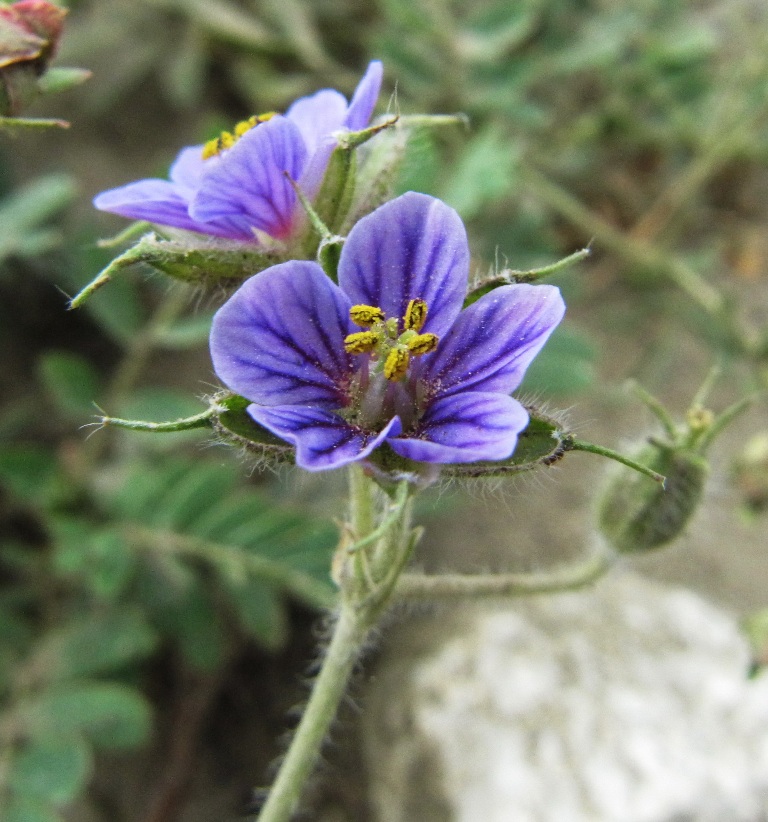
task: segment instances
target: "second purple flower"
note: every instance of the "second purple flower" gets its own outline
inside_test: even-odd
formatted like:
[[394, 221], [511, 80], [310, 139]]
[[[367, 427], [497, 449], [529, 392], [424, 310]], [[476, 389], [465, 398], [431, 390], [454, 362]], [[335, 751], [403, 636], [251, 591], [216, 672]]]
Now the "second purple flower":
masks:
[[207, 144], [183, 149], [172, 166], [169, 180], [146, 179], [104, 192], [93, 200], [97, 208], [129, 218], [239, 241], [256, 242], [261, 234], [280, 240], [288, 239], [300, 223], [301, 213], [295, 192], [286, 175], [297, 182], [310, 199], [316, 194], [336, 142], [332, 134], [340, 130], [358, 131], [368, 125], [379, 94], [382, 78], [382, 64], [375, 60], [369, 66], [349, 103], [339, 92], [328, 88], [294, 102], [284, 115], [270, 113], [238, 123], [234, 130]]

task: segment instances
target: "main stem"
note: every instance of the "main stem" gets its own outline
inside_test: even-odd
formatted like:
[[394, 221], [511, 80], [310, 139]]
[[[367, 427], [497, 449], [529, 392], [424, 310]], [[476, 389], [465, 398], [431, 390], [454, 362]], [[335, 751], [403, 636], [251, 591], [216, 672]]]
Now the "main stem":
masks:
[[342, 604], [330, 643], [327, 649], [320, 673], [315, 683], [306, 709], [266, 802], [258, 818], [258, 822], [288, 822], [298, 805], [304, 787], [312, 772], [323, 741], [334, 718], [347, 686], [348, 679], [370, 627], [361, 612], [346, 604]]
[[[288, 822], [298, 806], [304, 787], [312, 772], [325, 738], [345, 692], [351, 672], [369, 633], [392, 594], [392, 582], [382, 588], [377, 587], [377, 581], [362, 572], [363, 549], [349, 557], [341, 557], [342, 564], [350, 561], [340, 578], [340, 605], [332, 636], [304, 713], [257, 822]], [[373, 533], [377, 525], [374, 485], [360, 467], [353, 464], [349, 471], [350, 493], [350, 528], [358, 541]], [[372, 551], [377, 549], [376, 540], [367, 549]], [[390, 534], [385, 533], [380, 540], [388, 540]], [[367, 596], [378, 593], [379, 597]], [[397, 523], [404, 529], [404, 523]]]

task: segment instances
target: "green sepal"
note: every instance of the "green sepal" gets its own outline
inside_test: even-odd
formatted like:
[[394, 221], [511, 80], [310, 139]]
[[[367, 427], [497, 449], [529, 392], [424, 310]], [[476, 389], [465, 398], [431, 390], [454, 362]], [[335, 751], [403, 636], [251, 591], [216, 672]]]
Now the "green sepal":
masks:
[[[327, 232], [332, 235], [339, 231], [349, 211], [355, 190], [357, 168], [356, 149], [381, 132], [395, 125], [397, 118], [390, 118], [382, 123], [354, 132], [342, 132], [337, 137], [337, 144], [331, 154], [319, 191], [312, 204], [313, 210], [320, 221], [327, 228]], [[321, 241], [311, 226], [301, 245], [308, 256], [316, 256]]]
[[265, 428], [257, 424], [247, 412], [250, 401], [238, 395], [223, 393], [212, 398], [211, 406], [215, 411], [212, 420], [214, 429], [223, 440], [263, 456], [274, 457], [283, 462], [294, 462], [292, 446], [274, 435]]
[[334, 236], [321, 240], [317, 253], [317, 260], [329, 278], [334, 282], [338, 282], [338, 269], [341, 253], [344, 243], [344, 238], [334, 234]]
[[523, 283], [534, 283], [574, 264], [587, 257], [591, 250], [587, 247], [576, 252], [549, 265], [534, 269], [524, 270], [505, 269], [493, 275], [479, 281], [469, 290], [464, 303], [465, 308], [475, 302], [481, 297], [500, 286]]
[[571, 437], [555, 419], [537, 409], [526, 406], [530, 417], [529, 424], [519, 437], [517, 446], [512, 456], [504, 460], [449, 464], [437, 466], [412, 461], [398, 455], [385, 443], [374, 451], [366, 460], [373, 466], [372, 476], [385, 491], [392, 492], [398, 483], [404, 479], [415, 485], [428, 485], [435, 479], [438, 471], [442, 476], [473, 479], [478, 478], [501, 477], [531, 470], [558, 462], [570, 449]]
[[111, 280], [113, 276], [123, 270], [141, 264], [146, 264], [176, 279], [195, 284], [222, 283], [230, 282], [235, 284], [283, 260], [280, 256], [264, 249], [213, 239], [190, 245], [174, 240], [164, 240], [153, 232], [141, 238], [138, 243], [111, 262], [106, 268], [71, 300], [69, 308], [78, 308], [97, 290]]
[[86, 69], [71, 67], [55, 67], [47, 70], [45, 74], [39, 78], [38, 85], [39, 90], [42, 94], [46, 94], [63, 92], [80, 85], [92, 76], [92, 72]]
[[[355, 186], [357, 165], [355, 150], [347, 145], [337, 144], [332, 153], [319, 191], [313, 203], [314, 210], [331, 233], [337, 232], [342, 224], [350, 207]], [[315, 237], [314, 244], [318, 243]]]
[[562, 425], [552, 417], [535, 407], [526, 405], [529, 416], [529, 423], [519, 436], [517, 445], [512, 456], [504, 460], [467, 463], [444, 466], [443, 473], [450, 476], [471, 478], [498, 477], [532, 470], [558, 462], [570, 449], [572, 435], [563, 429]]

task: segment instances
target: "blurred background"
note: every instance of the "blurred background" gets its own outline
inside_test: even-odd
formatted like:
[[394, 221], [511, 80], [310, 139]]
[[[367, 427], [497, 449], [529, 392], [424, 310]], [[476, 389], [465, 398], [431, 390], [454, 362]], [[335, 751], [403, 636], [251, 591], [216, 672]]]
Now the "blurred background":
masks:
[[[343, 477], [256, 472], [245, 457], [197, 432], [161, 436], [87, 428], [100, 406], [110, 415], [160, 421], [197, 413], [216, 385], [207, 352], [207, 326], [223, 295], [179, 285], [147, 268], [123, 273], [78, 311], [67, 312], [67, 300], [125, 247], [100, 247], [99, 240], [123, 231], [126, 221], [93, 210], [90, 199], [100, 191], [147, 176], [163, 177], [179, 148], [202, 141], [253, 113], [283, 109], [296, 97], [330, 86], [350, 94], [370, 58], [384, 60], [386, 81], [377, 112], [467, 114], [469, 125], [413, 132], [396, 187], [439, 195], [458, 210], [468, 225], [475, 273], [540, 266], [591, 244], [591, 258], [557, 279], [570, 308], [566, 320], [531, 370], [522, 392], [566, 411], [569, 424], [585, 439], [629, 450], [655, 429], [652, 417], [624, 385], [636, 378], [680, 420], [713, 365], [722, 368], [709, 402], [715, 411], [768, 386], [768, 11], [762, 0], [477, 0], [472, 3], [425, 0], [72, 0], [56, 63], [92, 70], [88, 83], [34, 103], [26, 116], [67, 118], [72, 128], [0, 130], [0, 816], [8, 822], [185, 822], [235, 818], [246, 811], [254, 785], [266, 784], [312, 670], [320, 611], [333, 597], [327, 570], [338, 532], [326, 513], [342, 510]], [[429, 530], [417, 560], [425, 570], [540, 569], [585, 552], [594, 526], [594, 493], [604, 466], [586, 455], [572, 454], [559, 466], [528, 479], [490, 486], [441, 488], [424, 499], [419, 517]], [[760, 398], [716, 444], [707, 506], [675, 548], [637, 561], [643, 573], [687, 585], [742, 615], [767, 606], [768, 411]], [[367, 820], [366, 775], [331, 765], [316, 792], [317, 813], [333, 806], [336, 819]]]

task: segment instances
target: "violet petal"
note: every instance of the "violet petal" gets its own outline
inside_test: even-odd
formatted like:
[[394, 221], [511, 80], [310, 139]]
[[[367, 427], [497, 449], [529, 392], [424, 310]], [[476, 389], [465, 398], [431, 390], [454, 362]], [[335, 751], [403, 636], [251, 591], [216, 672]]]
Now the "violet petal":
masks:
[[500, 460], [511, 456], [516, 446], [518, 434], [526, 427], [529, 417], [522, 405], [514, 399], [503, 394], [480, 392], [467, 392], [442, 398], [432, 402], [419, 422], [419, 428], [416, 436], [390, 439], [389, 444], [395, 452], [402, 456], [419, 462], [438, 463], [461, 463], [488, 460]]
[[350, 131], [358, 131], [366, 128], [369, 123], [380, 92], [383, 75], [383, 64], [379, 61], [371, 61], [363, 77], [359, 83], [351, 99], [344, 124]]
[[343, 293], [324, 273], [320, 266], [312, 262], [290, 261], [273, 267], [247, 280], [214, 316], [210, 339], [211, 354], [216, 374], [231, 390], [262, 406], [312, 403], [320, 407], [334, 409], [344, 406], [345, 391], [352, 369], [351, 357], [344, 351], [344, 339], [349, 330], [349, 301]]
[[170, 180], [177, 185], [179, 190], [185, 190], [189, 192], [190, 198], [199, 186], [202, 175], [208, 161], [204, 160], [202, 154], [203, 144], [182, 149], [171, 166], [169, 174]]
[[347, 112], [347, 102], [343, 95], [333, 89], [326, 89], [317, 92], [311, 96], [302, 98], [294, 102], [285, 113], [285, 117], [294, 123], [299, 130], [310, 155], [315, 151], [323, 138], [340, 129], [344, 126], [345, 119]]
[[93, 201], [96, 208], [134, 220], [144, 220], [152, 223], [225, 237], [233, 236], [225, 229], [207, 225], [192, 218], [188, 211], [188, 200], [183, 191], [172, 182], [158, 179], [145, 179], [103, 192], [95, 197]]
[[506, 394], [518, 388], [527, 368], [562, 318], [566, 309], [558, 288], [548, 285], [517, 284], [497, 288], [463, 311], [447, 335], [441, 339], [435, 351], [418, 364], [420, 378], [434, 386], [440, 397], [458, 391], [496, 391]]
[[296, 464], [308, 471], [316, 471], [334, 469], [366, 457], [386, 439], [399, 433], [401, 429], [399, 418], [395, 416], [380, 433], [364, 431], [350, 424], [337, 414], [323, 408], [292, 405], [285, 405], [268, 407], [253, 404], [247, 409], [253, 419], [279, 437], [296, 446]]
[[354, 304], [365, 304], [380, 307], [388, 317], [402, 318], [409, 301], [417, 297], [426, 301], [428, 308], [427, 319], [423, 331], [441, 335], [449, 328], [460, 312], [466, 291], [469, 267], [469, 252], [465, 230], [459, 215], [450, 207], [430, 196], [409, 192], [382, 206], [358, 222], [352, 229], [342, 250], [339, 268], [339, 282]]
[[252, 228], [262, 231], [276, 238], [284, 238], [290, 233], [297, 198], [287, 176], [294, 180], [300, 179], [307, 157], [307, 152], [298, 128], [284, 117], [276, 116], [245, 133], [231, 148], [227, 149], [203, 171], [199, 189], [190, 206], [190, 213], [193, 218], [211, 225], [226, 227], [235, 236], [254, 238]]

